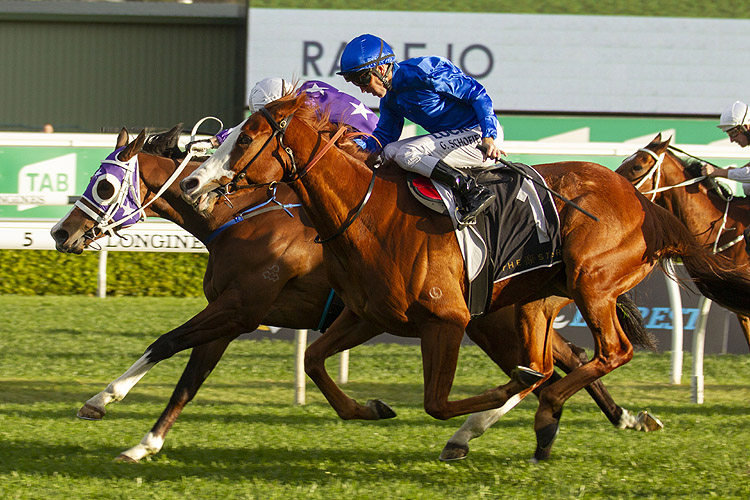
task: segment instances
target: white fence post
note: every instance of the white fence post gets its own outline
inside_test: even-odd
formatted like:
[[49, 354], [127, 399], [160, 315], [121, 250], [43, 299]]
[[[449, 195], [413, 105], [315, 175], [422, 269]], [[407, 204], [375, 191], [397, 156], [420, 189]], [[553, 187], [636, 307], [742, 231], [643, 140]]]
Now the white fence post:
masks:
[[97, 284], [97, 297], [102, 298], [106, 298], [107, 282], [107, 264], [108, 250], [101, 250], [99, 253], [98, 269]]
[[295, 396], [294, 401], [296, 405], [306, 405], [306, 385], [304, 366], [304, 355], [307, 344], [307, 330], [295, 330], [295, 344], [296, 348], [295, 359]]
[[674, 267], [671, 264], [665, 267], [665, 277], [667, 289], [673, 314], [672, 327], [671, 366], [671, 383], [678, 386], [681, 382], [683, 358], [683, 325], [681, 297], [679, 287], [677, 283], [669, 275], [676, 276]]
[[706, 328], [708, 316], [712, 301], [702, 296], [699, 302], [699, 316], [694, 333], [692, 346], [693, 358], [693, 369], [691, 381], [692, 402], [698, 404], [703, 404], [704, 400], [704, 374], [703, 370], [705, 343]]
[[338, 384], [345, 384], [348, 382], [349, 362], [349, 349], [340, 352]]

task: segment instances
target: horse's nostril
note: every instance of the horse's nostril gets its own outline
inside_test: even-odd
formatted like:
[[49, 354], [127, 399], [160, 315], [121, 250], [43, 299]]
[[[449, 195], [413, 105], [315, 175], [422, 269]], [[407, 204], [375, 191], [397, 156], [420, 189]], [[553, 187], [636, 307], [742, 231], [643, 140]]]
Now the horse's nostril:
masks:
[[190, 177], [183, 179], [180, 183], [180, 187], [184, 193], [188, 193], [198, 187], [198, 183], [197, 179]]
[[68, 240], [68, 233], [64, 229], [60, 229], [54, 232], [53, 231], [52, 236], [56, 244], [61, 244]]

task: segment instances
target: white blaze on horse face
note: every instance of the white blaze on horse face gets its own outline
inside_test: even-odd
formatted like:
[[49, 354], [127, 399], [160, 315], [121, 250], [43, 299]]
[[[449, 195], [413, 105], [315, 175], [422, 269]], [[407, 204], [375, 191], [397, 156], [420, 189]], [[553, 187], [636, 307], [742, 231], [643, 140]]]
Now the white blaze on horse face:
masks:
[[[82, 246], [84, 245], [83, 237], [85, 233], [85, 228], [81, 225], [77, 225], [75, 232], [67, 235], [67, 240], [59, 242], [56, 239], [56, 247], [58, 251], [64, 252], [70, 249], [77, 249], [79, 245]], [[76, 207], [75, 206], [70, 209], [70, 211], [51, 228], [50, 233], [54, 239], [55, 238], [55, 234], [62, 229]]]
[[182, 182], [190, 181], [191, 187], [187, 190], [183, 190], [184, 197], [193, 204], [204, 194], [220, 186], [222, 178], [232, 180], [235, 174], [230, 170], [229, 161], [231, 152], [244, 125], [247, 120], [246, 120], [234, 127], [232, 131], [225, 140], [207, 161], [205, 162]]

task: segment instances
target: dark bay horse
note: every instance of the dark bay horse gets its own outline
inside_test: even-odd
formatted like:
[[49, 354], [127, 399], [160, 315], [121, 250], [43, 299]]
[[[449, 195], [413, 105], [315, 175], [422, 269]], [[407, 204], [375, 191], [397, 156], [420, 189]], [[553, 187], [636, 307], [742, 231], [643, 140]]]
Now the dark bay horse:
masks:
[[[282, 98], [251, 116], [244, 124], [226, 163], [210, 160], [181, 182], [184, 196], [200, 210], [210, 211], [216, 188], [231, 189], [245, 183], [255, 187], [285, 182], [293, 188], [323, 242], [324, 260], [329, 280], [347, 307], [326, 334], [311, 344], [306, 353], [306, 371], [342, 419], [380, 419], [377, 409], [358, 403], [340, 390], [325, 370], [325, 357], [368, 340], [382, 331], [421, 339], [424, 380], [424, 406], [428, 414], [440, 419], [512, 405], [553, 374], [553, 360], [549, 342], [553, 318], [568, 300], [573, 298], [595, 339], [594, 358], [542, 390], [534, 426], [537, 438], [536, 459], [545, 459], [558, 430], [557, 414], [564, 402], [577, 391], [630, 360], [634, 351], [616, 316], [616, 298], [634, 287], [662, 260], [680, 256], [701, 292], [741, 313], [749, 309], [744, 297], [750, 289], [750, 276], [738, 272], [722, 258], [706, 252], [673, 214], [649, 202], [626, 180], [603, 166], [579, 161], [536, 166], [551, 188], [600, 218], [599, 223], [557, 201], [562, 233], [562, 263], [495, 283], [491, 311], [514, 304], [518, 342], [523, 346], [510, 382], [463, 400], [449, 401], [461, 339], [470, 317], [466, 304], [467, 285], [462, 257], [449, 219], [430, 212], [409, 195], [404, 172], [392, 163], [373, 170], [351, 148], [334, 145], [341, 130], [316, 116], [301, 98]], [[480, 345], [495, 360], [505, 347], [503, 339], [487, 335]]]
[[[690, 159], [682, 160], [670, 146], [671, 138], [663, 141], [659, 133], [649, 144], [624, 160], [616, 171], [634, 184], [653, 201], [676, 215], [690, 230], [704, 246], [728, 258], [738, 267], [748, 268], [749, 260], [742, 233], [750, 222], [750, 204], [740, 201], [731, 202], [715, 181], [711, 182], [701, 175], [699, 161]], [[744, 314], [737, 314], [740, 325], [750, 347], [750, 317]]]
[[[103, 391], [89, 399], [77, 414], [83, 418], [97, 420], [104, 416], [107, 404], [122, 400], [137, 382], [157, 363], [184, 349], [193, 348], [190, 359], [164, 412], [140, 444], [122, 453], [119, 460], [136, 461], [159, 451], [169, 430], [185, 406], [195, 395], [208, 374], [213, 370], [230, 342], [243, 332], [253, 331], [260, 323], [292, 328], [318, 329], [330, 289], [324, 272], [321, 246], [313, 243], [315, 231], [299, 217], [291, 217], [282, 209], [246, 219], [225, 229], [216, 239], [208, 243], [209, 262], [204, 279], [204, 291], [209, 304], [205, 310], [183, 325], [165, 334], [152, 344], [135, 364]], [[199, 215], [182, 198], [175, 182], [147, 208], [147, 216], [159, 216], [177, 223], [204, 242], [220, 227], [250, 207], [263, 206], [272, 197], [268, 189], [242, 190], [229, 196], [233, 208], [222, 202], [207, 219]], [[120, 152], [120, 160], [127, 161], [137, 156], [141, 205], [148, 203], [175, 171], [177, 162], [140, 151], [143, 143], [139, 138]], [[76, 207], [51, 230], [59, 252], [80, 253], [99, 236], [94, 234], [95, 221]], [[481, 332], [507, 339], [508, 347], [502, 364], [508, 373], [514, 366], [516, 346], [513, 331], [513, 309], [507, 308], [472, 322], [467, 329], [469, 336], [481, 340]], [[643, 411], [636, 415], [616, 405], [601, 382], [597, 382], [586, 388], [615, 427], [651, 430], [658, 428], [658, 423]], [[586, 361], [583, 350], [568, 344], [553, 331], [552, 339], [557, 365], [567, 372]], [[493, 413], [474, 417], [452, 440], [464, 457], [468, 450], [468, 440], [479, 435], [501, 415]], [[279, 184], [274, 198], [298, 215], [297, 200], [290, 188]], [[161, 139], [167, 144], [145, 144], [155, 152], [161, 152], [175, 145], [181, 129], [176, 127]], [[124, 147], [128, 136], [123, 129], [117, 142], [117, 148]], [[200, 163], [192, 161], [180, 177], [188, 176]], [[268, 279], [267, 271], [274, 266], [273, 279]], [[94, 175], [90, 184], [96, 183], [100, 176]], [[268, 248], [268, 241], [275, 241], [273, 248]], [[456, 458], [458, 452], [454, 451], [450, 458]]]

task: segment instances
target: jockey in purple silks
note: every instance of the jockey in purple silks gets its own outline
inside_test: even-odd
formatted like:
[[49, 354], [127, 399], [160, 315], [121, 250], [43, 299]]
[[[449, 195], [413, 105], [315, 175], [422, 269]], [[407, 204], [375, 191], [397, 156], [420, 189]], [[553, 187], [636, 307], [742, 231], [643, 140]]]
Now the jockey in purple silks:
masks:
[[[344, 123], [363, 133], [370, 134], [374, 131], [379, 118], [371, 110], [355, 97], [340, 91], [333, 86], [320, 81], [310, 80], [301, 85], [296, 94], [306, 93], [308, 100], [315, 103], [321, 111], [328, 111], [331, 123]], [[250, 92], [249, 109], [252, 114], [262, 107], [275, 100], [294, 91], [294, 86], [280, 78], [267, 78], [258, 82]], [[220, 146], [234, 129], [233, 127], [221, 131], [209, 140], [212, 148]], [[364, 148], [365, 144], [361, 138], [353, 138], [354, 142]]]

